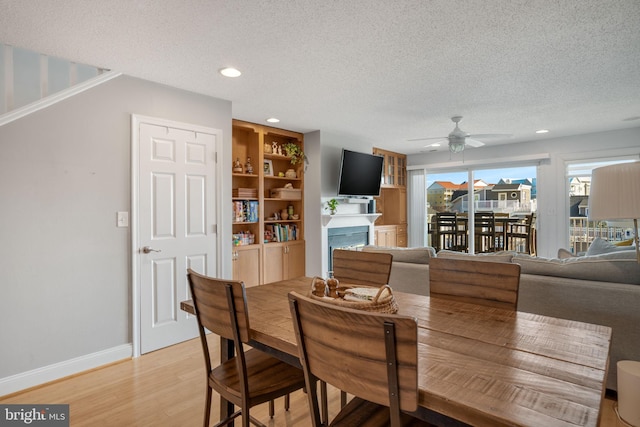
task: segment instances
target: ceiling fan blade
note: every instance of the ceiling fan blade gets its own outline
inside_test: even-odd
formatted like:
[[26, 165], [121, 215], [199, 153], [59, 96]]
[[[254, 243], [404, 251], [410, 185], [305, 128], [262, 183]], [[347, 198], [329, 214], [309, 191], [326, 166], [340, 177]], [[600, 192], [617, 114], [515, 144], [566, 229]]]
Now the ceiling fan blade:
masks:
[[465, 143], [467, 145], [471, 147], [480, 147], [485, 145], [484, 143], [478, 140], [471, 138], [466, 138]]
[[468, 138], [479, 139], [483, 139], [502, 138], [508, 138], [514, 135], [511, 134], [471, 134], [467, 136]]
[[428, 138], [423, 138], [409, 139], [406, 141], [415, 141], [432, 140], [447, 140], [447, 137], [426, 137]]

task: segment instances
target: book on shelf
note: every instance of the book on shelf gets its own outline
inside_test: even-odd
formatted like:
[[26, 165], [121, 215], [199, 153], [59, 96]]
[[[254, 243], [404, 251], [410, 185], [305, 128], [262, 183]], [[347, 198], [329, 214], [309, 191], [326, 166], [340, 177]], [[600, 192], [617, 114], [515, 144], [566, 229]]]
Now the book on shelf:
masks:
[[232, 197], [239, 198], [257, 198], [257, 189], [255, 188], [235, 188], [233, 189], [232, 190]]
[[233, 214], [234, 222], [258, 222], [258, 218], [259, 206], [258, 201], [246, 200], [242, 201], [233, 201]]
[[288, 225], [290, 224], [285, 225], [277, 223], [276, 224], [266, 225], [265, 228], [269, 233], [272, 237], [272, 241], [279, 242], [283, 242], [287, 241], [298, 240], [298, 226], [294, 224]]

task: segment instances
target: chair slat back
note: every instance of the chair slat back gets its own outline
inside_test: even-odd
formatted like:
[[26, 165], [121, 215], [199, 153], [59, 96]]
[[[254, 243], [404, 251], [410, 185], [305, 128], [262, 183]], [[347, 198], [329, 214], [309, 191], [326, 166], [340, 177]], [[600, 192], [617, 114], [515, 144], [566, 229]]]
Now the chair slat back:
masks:
[[392, 254], [380, 252], [369, 252], [335, 249], [333, 252], [332, 268], [334, 277], [343, 283], [378, 286], [388, 284], [393, 258]]
[[477, 304], [516, 310], [517, 304], [520, 275], [520, 265], [512, 263], [490, 262], [472, 260], [436, 257], [430, 260], [429, 265], [430, 296]]
[[196, 312], [203, 327], [224, 338], [233, 340], [234, 336], [230, 314], [231, 310], [227, 295], [227, 284], [231, 288], [234, 302], [240, 338], [242, 342], [247, 343], [249, 339], [249, 322], [244, 284], [240, 281], [217, 279], [202, 275], [189, 269], [188, 277]]
[[[369, 401], [394, 408], [393, 400], [390, 396], [387, 350], [396, 356], [395, 370], [398, 390], [395, 394], [400, 400], [394, 405], [405, 411], [416, 411], [418, 402], [417, 351], [417, 323], [415, 319], [407, 316], [377, 313], [355, 310], [311, 299], [291, 291], [289, 299], [301, 360], [305, 374], [333, 385], [339, 389]], [[390, 335], [385, 332], [385, 325], [394, 329], [395, 339], [389, 346], [385, 346], [385, 338]]]

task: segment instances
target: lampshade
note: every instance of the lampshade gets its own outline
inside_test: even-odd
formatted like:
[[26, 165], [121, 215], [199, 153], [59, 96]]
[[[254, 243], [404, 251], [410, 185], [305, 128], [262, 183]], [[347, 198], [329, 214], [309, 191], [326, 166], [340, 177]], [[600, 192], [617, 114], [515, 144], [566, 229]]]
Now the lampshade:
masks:
[[590, 220], [636, 219], [640, 218], [640, 162], [632, 162], [613, 165], [597, 168], [592, 171], [592, 179], [589, 200], [589, 210], [588, 215]]

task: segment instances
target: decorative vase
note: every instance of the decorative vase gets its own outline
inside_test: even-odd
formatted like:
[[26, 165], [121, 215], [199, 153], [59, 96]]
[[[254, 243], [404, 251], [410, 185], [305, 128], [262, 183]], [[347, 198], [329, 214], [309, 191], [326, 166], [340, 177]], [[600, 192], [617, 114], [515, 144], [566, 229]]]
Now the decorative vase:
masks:
[[253, 166], [252, 166], [250, 157], [247, 157], [247, 161], [245, 165], [245, 173], [248, 174], [253, 174]]
[[285, 173], [285, 177], [290, 178], [297, 178], [297, 174], [295, 170], [290, 168]]
[[233, 173], [243, 173], [243, 167], [239, 160], [239, 158], [237, 158], [233, 166]]
[[282, 220], [287, 220], [289, 216], [287, 209], [282, 209], [281, 213], [280, 214]]

